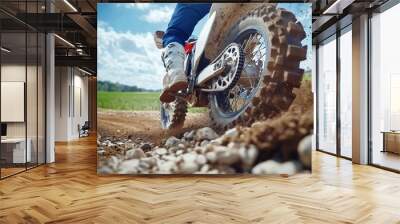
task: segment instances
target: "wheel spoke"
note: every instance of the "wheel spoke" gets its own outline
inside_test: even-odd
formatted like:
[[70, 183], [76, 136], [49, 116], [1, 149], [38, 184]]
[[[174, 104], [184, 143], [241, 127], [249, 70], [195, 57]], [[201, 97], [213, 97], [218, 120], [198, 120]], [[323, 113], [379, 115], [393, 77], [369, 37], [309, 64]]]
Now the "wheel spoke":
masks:
[[[250, 74], [242, 73], [245, 83], [238, 83], [224, 95], [226, 99], [221, 99], [220, 104], [221, 112], [228, 114], [240, 112], [251, 100], [257, 90], [259, 83], [260, 85], [261, 76], [264, 71], [265, 58], [264, 58], [267, 53], [267, 40], [264, 40], [264, 36], [259, 33], [255, 29], [255, 32], [245, 34], [244, 38], [238, 41], [238, 42], [242, 48], [245, 55], [244, 71]], [[216, 84], [218, 88], [222, 87], [227, 84], [231, 83], [235, 76], [235, 74], [230, 74], [225, 77], [222, 77], [223, 82]], [[238, 53], [236, 49], [226, 56], [229, 58], [234, 56], [230, 56]], [[232, 65], [237, 65], [238, 61], [232, 61]]]

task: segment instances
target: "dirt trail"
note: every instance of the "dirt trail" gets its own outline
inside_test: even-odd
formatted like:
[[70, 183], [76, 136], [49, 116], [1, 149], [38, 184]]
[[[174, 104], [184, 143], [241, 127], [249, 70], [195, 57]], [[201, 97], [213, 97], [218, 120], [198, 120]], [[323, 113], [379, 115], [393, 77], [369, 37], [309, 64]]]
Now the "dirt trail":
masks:
[[123, 111], [101, 110], [98, 113], [99, 134], [102, 136], [112, 136], [125, 137], [129, 136], [134, 139], [138, 138], [142, 138], [143, 140], [159, 144], [161, 140], [170, 135], [178, 135], [190, 130], [208, 126], [210, 121], [207, 113], [188, 113], [185, 123], [184, 128], [174, 133], [167, 132], [161, 128], [160, 119], [160, 112], [154, 111]]
[[101, 137], [98, 142], [99, 173], [106, 174], [147, 174], [152, 173], [161, 174], [190, 174], [194, 173], [209, 174], [225, 174], [242, 173], [265, 174], [284, 174], [289, 175], [311, 169], [311, 133], [313, 121], [312, 112], [312, 98], [311, 85], [310, 81], [304, 81], [302, 87], [295, 92], [297, 96], [289, 110], [270, 119], [252, 123], [250, 127], [238, 127], [222, 133], [216, 133], [211, 127], [211, 122], [207, 113], [189, 113], [186, 118], [184, 128], [180, 129], [173, 133], [163, 130], [160, 126], [160, 113], [155, 111], [138, 111], [132, 112], [126, 111], [98, 110], [98, 132]]
[[[168, 132], [162, 129], [160, 123], [160, 112], [156, 111], [124, 111], [102, 110], [98, 110], [98, 133], [102, 136], [113, 136], [123, 138], [130, 136], [132, 139], [141, 138], [145, 141], [151, 142], [157, 145], [164, 139], [169, 136], [176, 136], [188, 131], [212, 125], [207, 113], [188, 113], [185, 122], [184, 128], [172, 133], [173, 132]], [[304, 81], [300, 89], [294, 91], [297, 96], [290, 108], [285, 114], [299, 114], [308, 113], [312, 114], [313, 104], [311, 89], [311, 81]], [[279, 116], [271, 120], [279, 119]]]

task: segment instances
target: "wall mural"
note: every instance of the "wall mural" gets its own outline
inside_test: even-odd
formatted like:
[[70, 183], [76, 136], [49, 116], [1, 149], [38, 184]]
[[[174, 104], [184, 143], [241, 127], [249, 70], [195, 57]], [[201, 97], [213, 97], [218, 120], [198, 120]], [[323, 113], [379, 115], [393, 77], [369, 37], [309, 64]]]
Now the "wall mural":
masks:
[[98, 174], [219, 174], [292, 175], [296, 173], [311, 173], [311, 137], [313, 125], [313, 100], [311, 88], [311, 4], [299, 3], [274, 4], [270, 3], [256, 3], [236, 4], [232, 3], [172, 4], [150, 3], [98, 3], [98, 139], [97, 143], [98, 163]]

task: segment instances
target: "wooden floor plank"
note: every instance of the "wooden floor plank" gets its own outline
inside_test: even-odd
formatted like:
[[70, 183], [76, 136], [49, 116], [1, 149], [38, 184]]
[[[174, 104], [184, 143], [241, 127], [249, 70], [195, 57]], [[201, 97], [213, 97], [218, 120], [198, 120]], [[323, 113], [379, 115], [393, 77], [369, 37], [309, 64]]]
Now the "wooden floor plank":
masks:
[[355, 165], [348, 161], [318, 152], [313, 152], [313, 171], [312, 175], [302, 174], [287, 178], [277, 176], [261, 177], [242, 176], [236, 177], [173, 177], [96, 176], [96, 142], [94, 136], [66, 144], [57, 144], [56, 153], [56, 163], [40, 167], [0, 181], [0, 223], [211, 223], [400, 223], [400, 175], [372, 167]]

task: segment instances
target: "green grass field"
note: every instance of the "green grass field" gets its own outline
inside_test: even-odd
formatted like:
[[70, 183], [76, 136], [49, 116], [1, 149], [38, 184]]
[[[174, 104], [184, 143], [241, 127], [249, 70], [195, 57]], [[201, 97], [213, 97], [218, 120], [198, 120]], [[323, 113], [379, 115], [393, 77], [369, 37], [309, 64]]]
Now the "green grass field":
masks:
[[[160, 111], [160, 105], [159, 98], [160, 92], [116, 92], [98, 91], [98, 107], [104, 109], [120, 110], [135, 111]], [[208, 108], [189, 108], [189, 112], [206, 112]], [[305, 73], [303, 80], [311, 80], [311, 73]]]
[[[120, 110], [139, 111], [159, 111], [160, 109], [159, 92], [110, 92], [98, 91], [98, 107], [104, 109]], [[188, 112], [205, 112], [207, 108], [190, 108]]]

